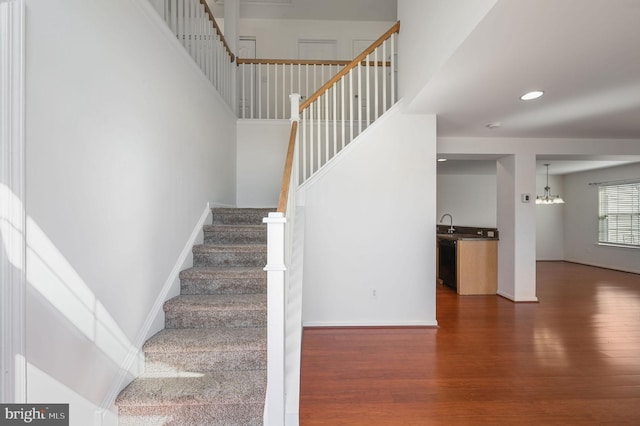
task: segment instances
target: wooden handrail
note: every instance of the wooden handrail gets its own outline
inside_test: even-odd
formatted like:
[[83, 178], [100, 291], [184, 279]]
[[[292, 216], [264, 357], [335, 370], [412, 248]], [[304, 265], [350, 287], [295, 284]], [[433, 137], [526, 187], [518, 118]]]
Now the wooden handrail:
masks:
[[207, 14], [215, 29], [217, 34], [220, 38], [226, 50], [230, 57], [231, 62], [234, 62], [236, 58], [228, 45], [224, 36], [214, 17], [212, 12], [207, 3], [206, 0], [199, 0], [200, 4], [204, 6], [205, 11]]
[[332, 78], [300, 105], [300, 111], [301, 113], [313, 102], [323, 94], [331, 87], [351, 70], [364, 60], [371, 53], [380, 46], [393, 34], [399, 32], [400, 28], [400, 22], [398, 21], [384, 34], [380, 37], [344, 68], [341, 70]]
[[[346, 66], [352, 63], [352, 61], [326, 60], [301, 60], [279, 59], [255, 59], [237, 58], [236, 62], [239, 65], [245, 64], [266, 65], [313, 65], [336, 66], [334, 65], [342, 66]], [[382, 61], [369, 61], [369, 66], [390, 66], [392, 62], [388, 61], [384, 62]], [[362, 61], [361, 65], [367, 65], [367, 61]]]
[[284, 171], [278, 205], [277, 212], [286, 213], [288, 199], [288, 195], [290, 186], [293, 163], [293, 158], [294, 154], [298, 123], [297, 121], [292, 121], [291, 130]]
[[330, 61], [326, 60], [304, 60], [282, 59], [255, 59], [237, 58], [238, 65], [243, 64], [251, 64], [274, 65], [272, 64], [281, 65], [340, 65], [347, 66], [352, 61], [344, 61], [334, 60]]

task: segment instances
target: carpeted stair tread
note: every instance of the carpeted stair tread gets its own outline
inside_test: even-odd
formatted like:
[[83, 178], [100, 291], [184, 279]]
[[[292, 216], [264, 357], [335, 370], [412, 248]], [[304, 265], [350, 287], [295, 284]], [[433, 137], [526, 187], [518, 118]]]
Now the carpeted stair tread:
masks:
[[254, 293], [266, 293], [266, 273], [263, 269], [263, 266], [247, 266], [243, 267], [227, 266], [203, 266], [201, 267], [194, 267], [181, 271], [180, 275], [181, 285], [181, 294], [185, 295], [202, 294], [231, 294]]
[[266, 244], [205, 244], [194, 246], [192, 251], [193, 253], [194, 265], [198, 267], [209, 266], [265, 266], [267, 258]]
[[225, 351], [250, 350], [251, 351], [266, 350], [266, 328], [216, 328], [214, 329], [164, 329], [155, 335], [144, 344], [144, 353], [161, 352], [181, 352], [185, 353], [206, 351], [210, 350]]
[[267, 239], [267, 230], [266, 225], [248, 225], [205, 225], [203, 229], [204, 231], [204, 244], [265, 244]]
[[226, 327], [266, 327], [266, 294], [221, 294], [219, 295], [180, 295], [166, 302], [164, 307], [165, 311], [165, 328], [203, 328]]
[[264, 403], [266, 370], [254, 370], [252, 371], [226, 371], [199, 373], [186, 373], [181, 377], [165, 377], [161, 374], [142, 375], [123, 390], [116, 401], [119, 407], [124, 408], [131, 406], [176, 405], [224, 404], [243, 403]]
[[232, 251], [237, 252], [254, 253], [266, 253], [267, 250], [265, 244], [203, 244], [201, 245], [194, 245], [193, 250], [194, 253], [222, 253]]
[[261, 276], [265, 274], [263, 267], [257, 266], [222, 266], [200, 267], [193, 266], [180, 272], [180, 279], [207, 279], [219, 276], [236, 277], [244, 277], [251, 275]]
[[215, 310], [219, 311], [234, 310], [266, 310], [266, 294], [238, 294], [236, 295], [182, 295], [174, 297], [165, 303], [165, 311], [176, 309], [186, 311]]
[[262, 219], [269, 216], [267, 215], [271, 212], [275, 212], [276, 208], [246, 208], [242, 209], [226, 208], [212, 208], [213, 220], [213, 224], [253, 224], [258, 225], [263, 223]]
[[230, 370], [258, 370], [266, 368], [266, 328], [228, 328], [190, 329], [163, 329], [144, 344], [145, 360], [145, 369], [147, 373], [196, 371], [200, 372]]

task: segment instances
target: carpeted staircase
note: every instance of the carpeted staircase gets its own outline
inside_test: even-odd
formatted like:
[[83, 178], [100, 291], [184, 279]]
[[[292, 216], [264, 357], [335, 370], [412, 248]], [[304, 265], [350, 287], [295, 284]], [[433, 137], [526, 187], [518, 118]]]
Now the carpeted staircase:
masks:
[[266, 263], [266, 226], [261, 223], [271, 209], [225, 209], [214, 208], [213, 213], [213, 224], [204, 226], [204, 244], [193, 247], [194, 267], [181, 272], [181, 294], [165, 303], [165, 328], [145, 343], [145, 373], [130, 384], [121, 392], [116, 401], [119, 411], [120, 426], [201, 425], [262, 425], [266, 385], [266, 273], [262, 270]]

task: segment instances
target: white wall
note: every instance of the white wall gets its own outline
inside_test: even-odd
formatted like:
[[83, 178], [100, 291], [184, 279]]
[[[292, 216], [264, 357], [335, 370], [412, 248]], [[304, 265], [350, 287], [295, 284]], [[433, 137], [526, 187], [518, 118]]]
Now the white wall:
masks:
[[352, 60], [360, 51], [353, 55], [354, 40], [365, 40], [374, 41], [386, 32], [395, 22], [338, 21], [322, 21], [283, 19], [240, 19], [239, 30], [241, 36], [256, 36], [256, 50], [257, 58], [282, 59], [298, 59], [298, 39], [337, 40], [337, 60]]
[[[446, 213], [453, 215], [454, 226], [497, 227], [496, 206], [496, 177], [495, 172], [491, 175], [483, 174], [437, 174], [437, 212], [436, 217], [438, 221]], [[450, 219], [446, 218], [444, 223], [448, 224]]]
[[238, 207], [277, 207], [291, 128], [291, 122], [287, 120], [250, 120], [238, 120], [237, 127], [237, 203]]
[[598, 218], [598, 195], [597, 186], [590, 186], [589, 183], [602, 182], [630, 179], [638, 179], [640, 175], [640, 163], [570, 174], [565, 176], [563, 199], [567, 202], [564, 206], [565, 210], [564, 235], [565, 239], [565, 259], [571, 261], [637, 273], [640, 273], [640, 249], [625, 248], [597, 245]]
[[419, 94], [433, 75], [447, 60], [476, 26], [495, 4], [497, 0], [476, 0], [472, 1], [464, 0], [398, 0], [398, 18], [401, 22], [400, 43], [399, 51], [404, 52], [399, 57], [399, 86], [400, 96], [405, 97], [407, 102], [412, 102]]
[[[354, 44], [361, 46], [363, 41], [373, 42], [386, 32], [396, 21], [350, 21], [286, 19], [239, 19], [239, 36], [256, 38], [256, 57], [262, 59], [298, 59], [298, 40], [335, 40], [337, 44], [337, 55], [336, 60], [351, 60], [360, 53], [361, 49], [354, 55]], [[216, 17], [219, 25], [224, 32], [224, 19]]]
[[130, 366], [143, 339], [163, 325], [153, 310], [159, 293], [169, 285], [174, 292], [176, 283], [171, 280], [179, 257], [209, 202], [234, 206], [236, 180], [235, 118], [171, 34], [163, 27], [146, 0], [117, 0], [94, 2], [82, 0], [27, 0], [27, 53], [26, 100], [28, 285], [27, 317], [28, 397], [32, 402], [71, 402], [71, 426], [99, 424], [93, 412], [101, 407], [108, 408], [117, 390], [122, 369], [129, 369], [128, 378], [139, 365]]
[[[375, 123], [345, 149], [326, 172], [306, 186], [303, 321], [307, 326], [358, 325], [436, 325], [435, 310], [435, 162], [435, 117], [402, 114], [400, 103]], [[374, 289], [377, 297], [371, 297]]]
[[[565, 205], [561, 204], [553, 205], [536, 205], [536, 260], [564, 260], [564, 235]], [[565, 198], [564, 183], [564, 176], [551, 175], [549, 178], [549, 184], [553, 195], [559, 195]], [[536, 175], [536, 194], [532, 194], [532, 203], [536, 195], [543, 195], [546, 184], [546, 175]]]

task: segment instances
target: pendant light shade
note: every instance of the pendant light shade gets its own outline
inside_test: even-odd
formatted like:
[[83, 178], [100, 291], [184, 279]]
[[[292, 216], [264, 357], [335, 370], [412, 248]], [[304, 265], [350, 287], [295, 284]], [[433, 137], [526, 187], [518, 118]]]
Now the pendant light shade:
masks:
[[564, 204], [564, 200], [558, 195], [551, 195], [549, 184], [549, 168], [550, 164], [545, 164], [546, 168], [547, 168], [546, 173], [546, 185], [544, 189], [544, 194], [536, 196], [536, 204]]

